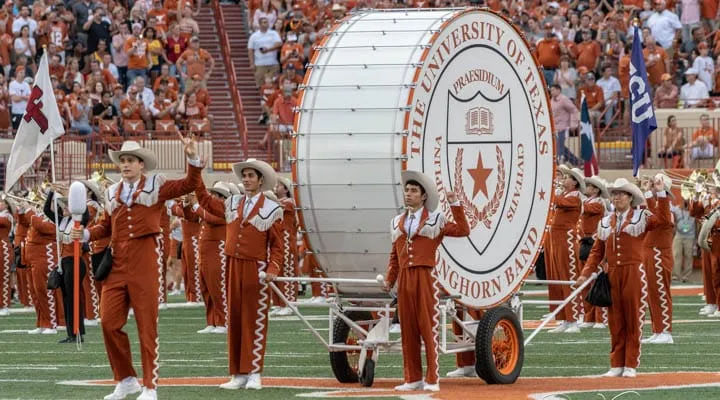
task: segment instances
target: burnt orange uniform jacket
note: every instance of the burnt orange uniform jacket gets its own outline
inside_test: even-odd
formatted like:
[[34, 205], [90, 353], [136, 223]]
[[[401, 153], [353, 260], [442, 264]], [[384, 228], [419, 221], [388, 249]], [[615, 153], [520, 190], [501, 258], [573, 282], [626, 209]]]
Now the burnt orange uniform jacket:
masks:
[[224, 253], [227, 257], [228, 275], [227, 279], [228, 307], [227, 323], [228, 335], [229, 371], [231, 375], [258, 373], [263, 371], [270, 295], [268, 284], [258, 278], [261, 271], [277, 275], [280, 271], [283, 262], [282, 237], [282, 223], [283, 211], [280, 205], [267, 198], [261, 193], [252, 198], [252, 207], [244, 217], [244, 213], [247, 197], [243, 195], [234, 195], [224, 201], [209, 195], [202, 182], [196, 190], [197, 197], [201, 208], [218, 217], [224, 217], [227, 225]]
[[[701, 259], [703, 278], [703, 285], [706, 304], [715, 304], [717, 298], [719, 297], [720, 287], [716, 288], [715, 283], [715, 274], [720, 280], [720, 270], [718, 274], [713, 273], [714, 268], [717, 268], [717, 263], [715, 262], [713, 252], [701, 249]], [[691, 202], [689, 209], [691, 215], [701, 222], [712, 210], [714, 201], [707, 194], [704, 198], [698, 199]], [[720, 236], [718, 240], [713, 240], [713, 244], [720, 245]], [[711, 237], [715, 236], [711, 233]]]
[[644, 321], [647, 284], [647, 276], [643, 264], [644, 260], [643, 241], [649, 231], [666, 226], [671, 219], [668, 198], [660, 196], [658, 198], [657, 215], [645, 209], [630, 209], [623, 213], [616, 212], [602, 219], [598, 227], [597, 239], [594, 244], [582, 273], [586, 278], [596, 271], [603, 260], [607, 260], [607, 272], [611, 288], [612, 305], [608, 308], [611, 339], [611, 367], [637, 368], [640, 363], [640, 342]]
[[406, 383], [422, 381], [421, 338], [425, 345], [427, 364], [425, 383], [437, 384], [439, 376], [438, 349], [439, 311], [438, 306], [440, 288], [435, 275], [436, 251], [445, 236], [460, 237], [470, 235], [470, 228], [462, 205], [458, 204], [450, 206], [454, 223], [446, 220], [445, 215], [441, 212], [430, 213], [427, 209], [423, 208], [417, 223], [410, 223], [410, 234], [406, 231], [405, 224], [410, 214], [404, 213], [395, 217], [391, 224], [392, 248], [388, 265], [386, 280], [391, 284], [398, 282], [398, 312], [400, 319], [404, 368], [404, 379]]

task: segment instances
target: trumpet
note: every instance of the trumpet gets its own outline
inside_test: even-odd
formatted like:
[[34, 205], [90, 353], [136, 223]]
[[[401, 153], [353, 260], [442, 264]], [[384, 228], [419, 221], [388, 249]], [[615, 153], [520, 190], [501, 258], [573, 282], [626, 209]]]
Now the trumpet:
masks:
[[102, 184], [106, 183], [115, 184], [116, 182], [110, 178], [106, 176], [104, 167], [99, 167], [96, 171], [95, 170], [89, 179], [97, 184]]
[[710, 188], [714, 190], [720, 189], [720, 185], [716, 176], [719, 177], [720, 172], [716, 170], [711, 174], [702, 170], [695, 170], [686, 178], [670, 175], [673, 187], [680, 187], [681, 196], [684, 200], [688, 200], [692, 198], [698, 193], [696, 187], [701, 184], [702, 189], [699, 193], [700, 195], [704, 195], [708, 193]]

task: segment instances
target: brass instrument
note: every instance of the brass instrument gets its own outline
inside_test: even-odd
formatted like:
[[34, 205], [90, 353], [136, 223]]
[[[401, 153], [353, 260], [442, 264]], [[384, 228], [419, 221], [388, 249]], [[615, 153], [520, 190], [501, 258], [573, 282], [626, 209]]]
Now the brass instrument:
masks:
[[95, 171], [93, 172], [90, 178], [90, 181], [92, 181], [99, 185], [107, 183], [111, 184], [115, 184], [116, 182], [110, 178], [106, 176], [104, 167], [100, 167]]
[[710, 235], [715, 224], [720, 216], [720, 209], [716, 208], [702, 221], [701, 226], [697, 241], [698, 245], [703, 249], [709, 251], [711, 250], [711, 245], [709, 241]]

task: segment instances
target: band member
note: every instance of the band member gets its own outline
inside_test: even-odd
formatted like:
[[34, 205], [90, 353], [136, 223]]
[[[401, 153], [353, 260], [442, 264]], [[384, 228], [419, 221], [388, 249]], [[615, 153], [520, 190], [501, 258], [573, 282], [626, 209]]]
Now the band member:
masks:
[[13, 263], [14, 251], [10, 240], [10, 236], [14, 223], [14, 215], [17, 208], [12, 200], [3, 196], [0, 202], [0, 316], [6, 316], [10, 315], [9, 309], [11, 301], [11, 264]]
[[31, 307], [34, 305], [32, 295], [32, 272], [25, 258], [25, 247], [27, 240], [28, 226], [19, 223], [17, 212], [20, 208], [19, 204], [13, 202], [14, 206], [15, 234], [13, 240], [13, 245], [15, 249], [17, 287], [21, 304], [26, 307]]
[[192, 210], [186, 197], [184, 200], [175, 204], [173, 208], [173, 215], [181, 219], [183, 237], [182, 256], [182, 267], [186, 301], [189, 303], [198, 303], [202, 301], [202, 294], [200, 288], [200, 276], [198, 262], [200, 255], [200, 245], [199, 241], [200, 227], [199, 218]]
[[[295, 203], [291, 197], [292, 183], [289, 179], [277, 176], [278, 181], [274, 189], [274, 193], [278, 199], [278, 203], [283, 207], [283, 230], [282, 234], [283, 246], [283, 268], [281, 272], [282, 276], [288, 278], [294, 278], [298, 276], [297, 255], [298, 250], [296, 237], [298, 230], [297, 217], [295, 209]], [[277, 286], [288, 301], [293, 302], [297, 301], [298, 285], [296, 282], [279, 282]], [[275, 293], [273, 293], [273, 304], [278, 306], [270, 315], [284, 316], [291, 315], [292, 311], [290, 307], [285, 306]]]
[[[82, 341], [85, 334], [85, 297], [82, 286], [76, 288], [74, 280], [75, 275], [74, 266], [74, 248], [73, 241], [68, 238], [73, 225], [73, 220], [68, 208], [68, 198], [60, 196], [54, 202], [55, 192], [49, 191], [44, 207], [44, 213], [50, 221], [59, 221], [57, 233], [61, 238], [61, 260], [62, 278], [60, 288], [62, 292], [64, 314], [66, 318], [66, 329], [67, 337], [58, 343], [73, 343], [77, 340]], [[74, 314], [74, 296], [76, 291], [80, 291], [79, 300], [79, 320], [78, 330], [79, 338], [75, 335]], [[86, 268], [85, 258], [81, 253], [79, 263], [79, 282], [82, 283], [86, 275]], [[86, 225], [91, 218], [87, 210], [82, 217], [82, 225]], [[57, 211], [53, 203], [57, 203]], [[58, 211], [60, 215], [56, 216]]]
[[[706, 304], [699, 312], [700, 315], [714, 315], [718, 310], [718, 305], [716, 304], [717, 294], [713, 282], [713, 255], [711, 251], [701, 249], [701, 262], [702, 266], [704, 295]], [[691, 204], [690, 213], [701, 223], [717, 204], [717, 202], [712, 193], [707, 193], [700, 195], [704, 188], [701, 183], [696, 186], [696, 195]]]
[[[246, 195], [234, 195], [224, 201], [209, 194], [202, 182], [196, 191], [200, 206], [207, 212], [227, 220], [225, 253], [228, 269], [228, 344], [230, 381], [219, 386], [224, 389], [261, 389], [261, 374], [263, 370], [269, 306], [270, 300], [268, 282], [277, 276], [282, 266], [282, 224], [283, 210], [281, 206], [264, 195], [262, 191], [269, 191], [275, 186], [276, 176], [274, 169], [267, 163], [253, 159], [233, 165], [233, 171], [242, 181]], [[261, 271], [267, 275], [265, 280], [259, 279]]]
[[[226, 218], [218, 217], [208, 212], [195, 203], [193, 207], [201, 222], [200, 243], [200, 285], [206, 308], [206, 316], [207, 326], [197, 333], [214, 333], [223, 334], [227, 333], [226, 322], [228, 309], [226, 289], [227, 281], [227, 258], [224, 252], [226, 241]], [[223, 182], [218, 182], [208, 190], [213, 196], [223, 201], [235, 194], [239, 194], [235, 187]]]
[[[87, 268], [87, 272], [82, 281], [83, 288], [86, 320], [84, 321], [86, 326], [98, 326], [101, 287], [101, 283], [95, 280], [92, 268]], [[94, 181], [84, 180], [82, 183], [86, 186], [87, 192], [87, 208], [89, 215], [89, 220], [88, 225], [93, 224], [103, 216], [103, 210], [101, 205], [102, 197], [102, 190]], [[89, 245], [90, 256], [85, 261], [87, 266], [93, 262], [92, 258], [95, 251], [102, 255], [109, 242], [108, 240], [106, 243], [96, 242]], [[102, 256], [97, 256], [98, 264]]]
[[30, 266], [32, 273], [32, 282], [33, 296], [36, 314], [36, 329], [29, 331], [28, 334], [56, 334], [58, 327], [65, 325], [62, 307], [62, 300], [60, 291], [47, 289], [48, 278], [52, 270], [57, 269], [56, 225], [45, 216], [31, 209], [22, 208], [18, 209], [18, 223], [28, 226], [28, 235], [27, 244], [25, 249], [26, 261]]
[[[669, 221], [670, 222], [648, 232], [644, 240], [644, 266], [646, 270], [648, 283], [648, 300], [652, 324], [652, 336], [643, 340], [642, 343], [663, 344], [672, 344], [672, 298], [670, 288], [672, 271], [674, 267], [674, 261], [672, 247], [673, 243], [674, 229], [672, 214]], [[660, 214], [659, 203], [656, 197], [647, 198], [647, 210], [654, 214]], [[672, 196], [671, 189], [672, 182], [669, 177], [663, 174], [657, 174], [654, 178], [663, 182], [665, 192]], [[647, 179], [643, 184], [642, 190], [650, 190], [651, 182]]]
[[[165, 210], [165, 201], [192, 192], [201, 180], [201, 170], [204, 165], [197, 157], [195, 140], [180, 136], [189, 162], [187, 177], [179, 180], [169, 180], [163, 175], [148, 173], [157, 167], [157, 158], [153, 151], [142, 147], [135, 141], [125, 141], [119, 151], [109, 151], [110, 158], [120, 169], [122, 180], [107, 189], [104, 197], [106, 217], [101, 224], [88, 229], [72, 229], [71, 238], [92, 241], [108, 236], [112, 237], [113, 262], [111, 270], [103, 285], [103, 294], [101, 302], [102, 327], [105, 346], [115, 380], [119, 382], [113, 393], [105, 396], [105, 400], [124, 399], [127, 395], [143, 391], [138, 400], [152, 400], [157, 398], [158, 364], [158, 312], [162, 266], [162, 234], [160, 224], [161, 215]], [[140, 342], [144, 389], [139, 385], [132, 363], [130, 345], [127, 335], [122, 329], [127, 321], [130, 306], [133, 308]]]
[[[584, 175], [582, 171], [576, 168], [571, 169], [561, 164], [558, 169], [563, 175], [563, 180], [555, 200], [555, 214], [549, 229], [548, 243], [545, 247], [545, 255], [547, 276], [548, 280], [574, 281], [578, 277], [579, 267], [579, 247], [577, 227], [579, 219], [582, 213], [582, 204], [585, 187]], [[558, 313], [556, 319], [562, 322], [559, 326], [549, 332], [555, 333], [576, 333], [580, 331], [577, 322], [581, 313], [581, 300], [577, 296]], [[549, 297], [550, 301], [561, 301], [569, 297], [574, 287], [567, 285], [548, 285]], [[555, 310], [556, 306], [550, 305], [551, 312]]]
[[162, 249], [163, 270], [161, 275], [162, 281], [161, 287], [162, 289], [162, 298], [160, 304], [160, 310], [167, 309], [168, 281], [168, 261], [170, 256], [171, 244], [170, 234], [171, 230], [170, 228], [171, 224], [171, 207], [168, 206], [174, 202], [168, 199], [165, 203], [165, 212], [161, 214], [161, 218], [160, 223], [163, 235], [163, 251]]
[[[612, 303], [608, 310], [611, 337], [610, 370], [603, 376], [612, 377], [635, 377], [640, 361], [640, 341], [644, 322], [647, 286], [645, 269], [643, 265], [643, 249], [642, 244], [648, 231], [666, 225], [670, 219], [670, 210], [664, 183], [659, 179], [655, 179], [653, 186], [658, 204], [656, 209], [658, 213], [654, 214], [646, 209], [634, 209], [644, 203], [644, 197], [641, 189], [621, 178], [616, 180], [610, 190], [615, 208], [614, 214], [603, 218], [598, 227], [596, 240], [577, 284], [582, 285], [592, 273], [597, 271], [601, 261], [607, 260], [607, 272], [610, 284]], [[650, 197], [654, 194], [650, 193], [646, 197]]]
[[[438, 338], [439, 312], [438, 305], [440, 290], [435, 274], [436, 251], [445, 236], [456, 237], [468, 236], [470, 232], [463, 207], [458, 201], [454, 192], [444, 194], [450, 204], [455, 223], [447, 221], [442, 212], [437, 211], [440, 197], [431, 178], [417, 171], [402, 171], [405, 205], [408, 211], [393, 218], [391, 225], [392, 247], [383, 290], [388, 291], [398, 282], [398, 312], [400, 320], [404, 368], [404, 383], [394, 388], [401, 391], [418, 390], [439, 391]], [[425, 345], [427, 364], [426, 380], [422, 379], [421, 340]]]
[[[606, 211], [606, 201], [609, 196], [606, 184], [601, 178], [594, 176], [585, 178], [586, 190], [585, 189], [586, 198], [583, 202], [583, 211], [580, 220], [580, 232], [581, 236], [580, 245], [580, 269], [582, 269], [596, 238], [596, 233], [599, 222], [605, 217]], [[596, 307], [586, 302], [584, 304], [584, 320], [579, 328], [604, 328], [607, 321], [607, 308]], [[581, 298], [585, 298], [585, 292]]]

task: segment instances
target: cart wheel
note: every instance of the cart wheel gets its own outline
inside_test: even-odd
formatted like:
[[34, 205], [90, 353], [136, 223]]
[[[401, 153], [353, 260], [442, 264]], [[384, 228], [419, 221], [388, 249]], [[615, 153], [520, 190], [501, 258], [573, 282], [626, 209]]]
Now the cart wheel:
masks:
[[360, 376], [360, 382], [362, 386], [367, 387], [371, 387], [374, 381], [375, 360], [370, 359], [366, 359], [364, 367], [362, 376]]
[[476, 362], [475, 368], [479, 377], [489, 384], [510, 384], [515, 382], [519, 376], [521, 371], [524, 357], [524, 351], [523, 332], [516, 314], [508, 306], [501, 306], [487, 311], [479, 322], [475, 340]]
[[[358, 375], [360, 351], [342, 351], [329, 353], [331, 368], [338, 382], [343, 383], [357, 383], [359, 379]], [[341, 344], [356, 345], [359, 341], [358, 335], [341, 319], [337, 318], [334, 324], [333, 331], [333, 344]], [[349, 311], [344, 314], [353, 321], [368, 321], [372, 320], [371, 312], [361, 311]], [[371, 359], [372, 352], [368, 351], [367, 355], [366, 368]], [[372, 367], [374, 373], [374, 362]], [[372, 377], [369, 383], [372, 384]]]

